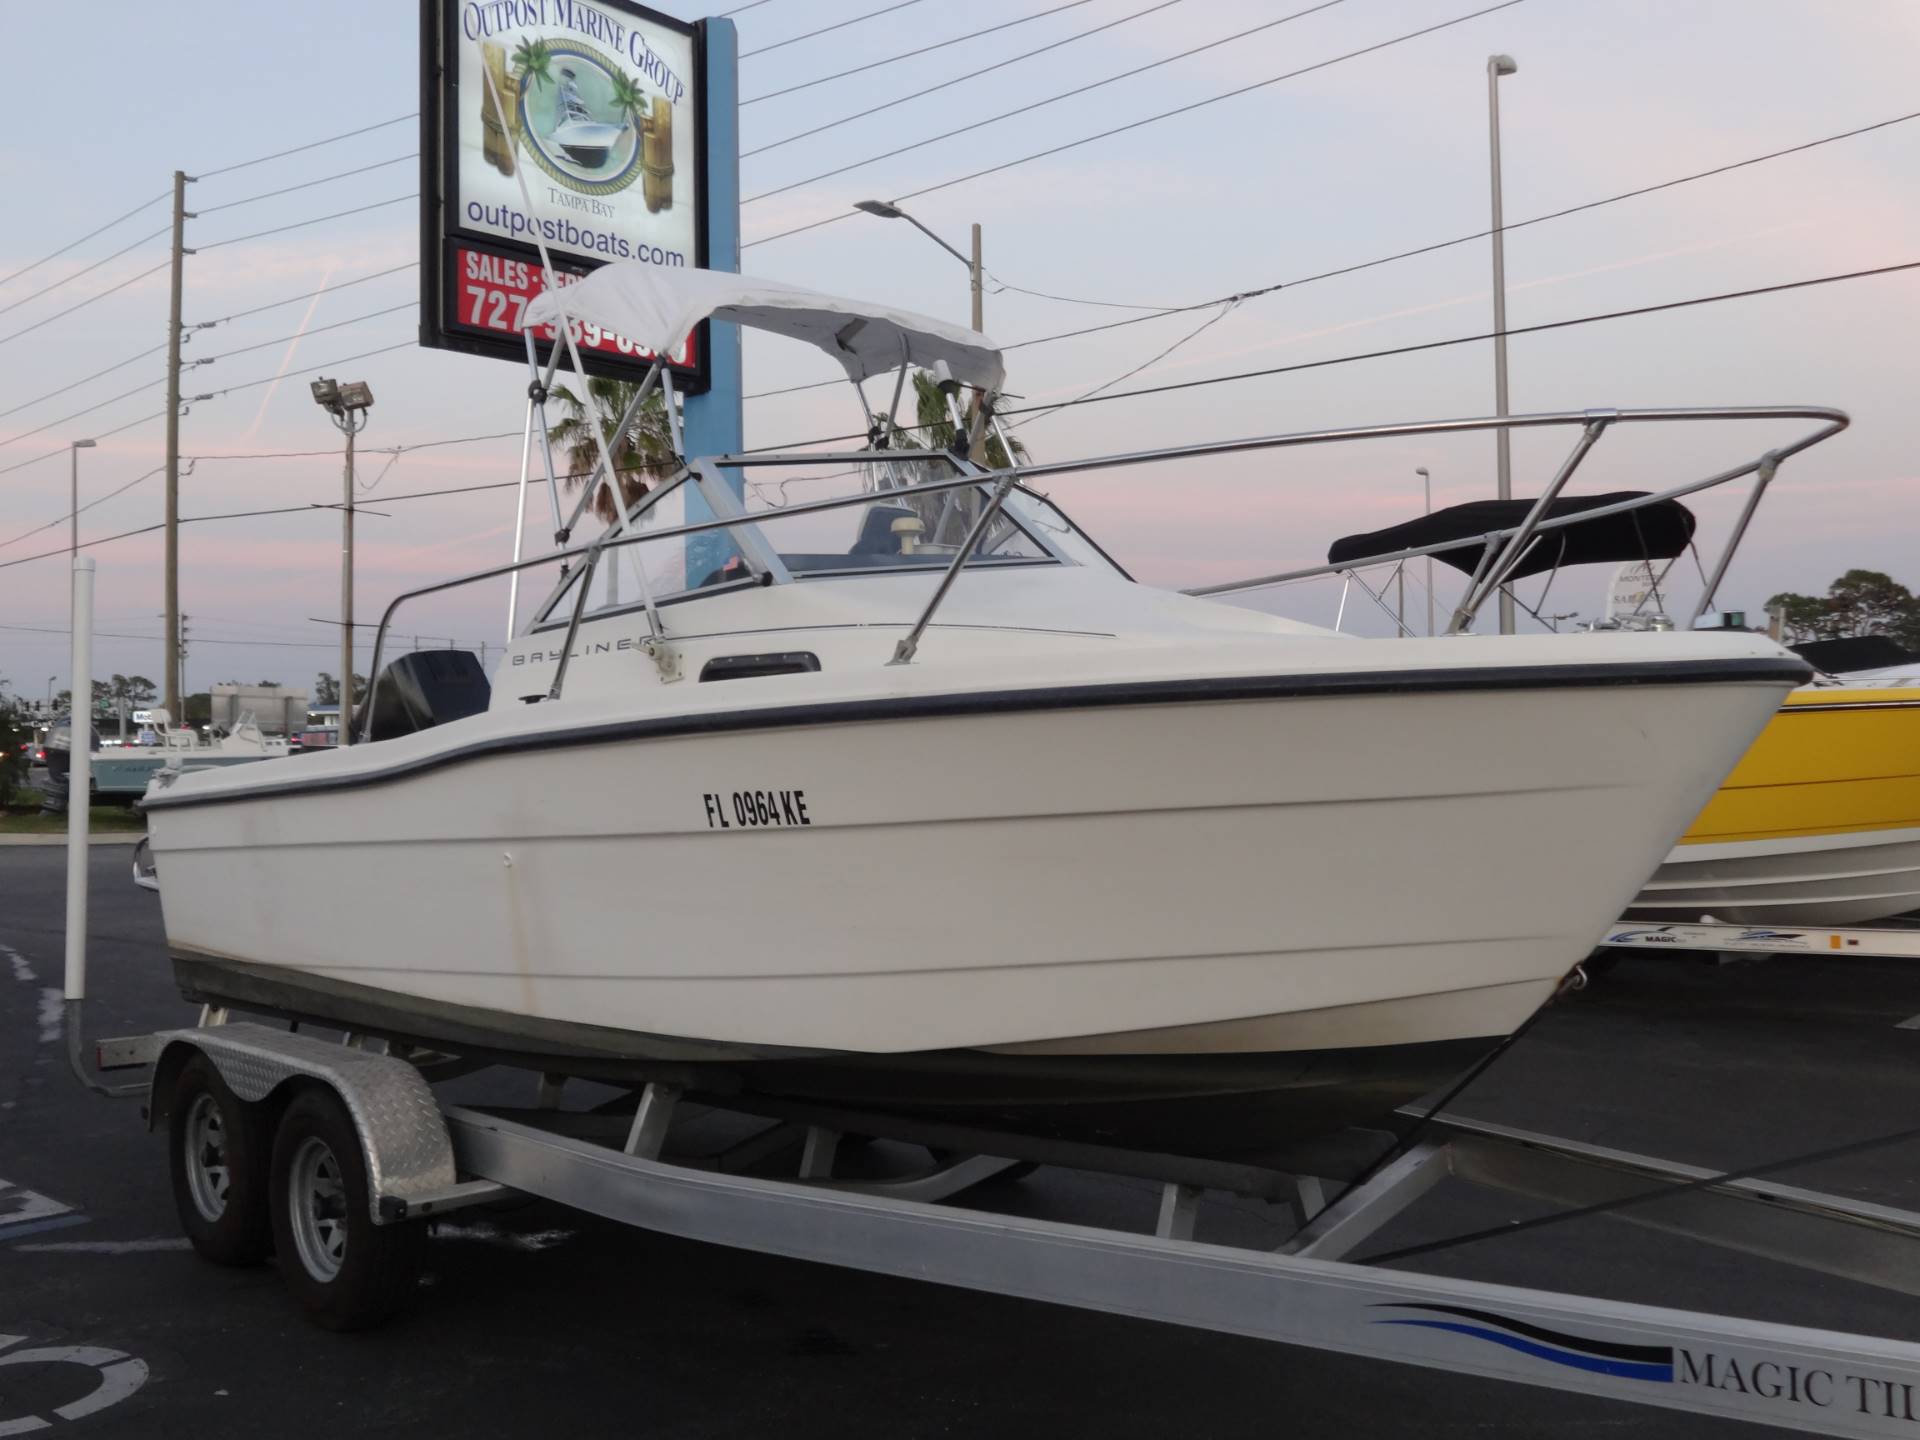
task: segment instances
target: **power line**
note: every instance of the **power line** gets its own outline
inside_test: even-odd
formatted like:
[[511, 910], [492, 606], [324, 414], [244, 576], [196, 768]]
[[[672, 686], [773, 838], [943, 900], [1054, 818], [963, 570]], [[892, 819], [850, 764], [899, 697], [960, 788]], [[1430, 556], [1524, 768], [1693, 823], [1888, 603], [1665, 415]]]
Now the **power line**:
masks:
[[102, 400], [55, 420], [0, 441], [0, 449], [62, 425], [130, 396], [165, 384], [165, 377], [160, 377]]
[[[69, 446], [63, 446], [0, 469], [0, 475], [5, 475], [55, 457], [68, 454]], [[125, 423], [112, 429], [94, 432], [93, 439], [103, 439], [164, 416], [164, 410]]]
[[757, 8], [770, 0], [750, 0], [750, 3], [737, 7], [732, 10], [721, 12], [723, 18], [728, 18]]
[[0, 542], [0, 549], [4, 549], [32, 536], [56, 527], [101, 504], [115, 498], [156, 475], [163, 473], [166, 467], [163, 465], [150, 470], [112, 491], [55, 518], [35, 528]]
[[[414, 302], [404, 304], [293, 335], [280, 337], [197, 360], [193, 365], [207, 365], [221, 359], [279, 345], [302, 338], [306, 334], [316, 334], [357, 324], [375, 318], [413, 308]], [[1, 448], [67, 423], [120, 400], [166, 383], [163, 377], [119, 393], [55, 420], [0, 441]], [[270, 383], [283, 377], [277, 375], [237, 385], [202, 396], [192, 397], [197, 400], [217, 398], [233, 391]], [[327, 364], [341, 364], [409, 346], [415, 342], [410, 341], [349, 357]]]
[[[1039, 405], [1000, 412], [1005, 417], [1045, 413], [1070, 406], [1136, 398], [1487, 341], [1499, 335], [1524, 335], [1785, 292], [1846, 281], [1920, 270], [1918, 260], [1564, 319], [1556, 321], [1382, 349], [1109, 394], [1089, 394], [1088, 398], [1051, 406]], [[182, 524], [283, 515], [338, 508], [316, 502], [303, 505], [180, 518]], [[386, 496], [382, 504], [518, 487], [518, 479]], [[741, 453], [764, 453], [864, 438], [863, 431], [749, 449]], [[156, 532], [165, 526], [156, 524], [85, 542], [82, 549]], [[0, 570], [69, 553], [64, 548], [0, 562]], [[520, 438], [518, 431], [421, 444], [408, 449], [485, 439]], [[545, 476], [529, 476], [528, 484], [546, 484]], [[906, 433], [926, 427], [902, 426]], [[198, 458], [271, 458], [230, 456]]]
[[[198, 253], [233, 244], [273, 235], [380, 208], [418, 199], [418, 191], [381, 201], [338, 211], [305, 220], [195, 246]], [[1509, 0], [1510, 4], [1519, 0]]]
[[295, 371], [267, 376], [233, 385], [191, 398], [195, 401], [212, 400], [245, 390], [275, 383], [286, 378], [304, 376], [342, 365], [403, 349], [415, 348], [417, 341], [410, 340], [327, 361]]
[[200, 358], [189, 363], [194, 366], [205, 366], [222, 359], [284, 344], [318, 334], [363, 323], [369, 320], [416, 308], [417, 301], [410, 300], [404, 303], [323, 326], [314, 327], [283, 336]]
[[[1862, 278], [1869, 278], [1920, 268], [1920, 260], [1709, 295], [1531, 325], [1345, 355], [1186, 382], [1179, 382], [1109, 395], [1100, 395], [1082, 403], [1103, 403], [1110, 400], [1132, 398], [1389, 357], [1491, 340], [1503, 334], [1509, 337], [1794, 290]], [[866, 438], [862, 431], [754, 448], [740, 453], [764, 453]], [[1061, 406], [1040, 405], [997, 411], [1002, 418], [1044, 412]], [[898, 427], [905, 433], [929, 427], [916, 425]]]
[[743, 205], [769, 198], [906, 153], [940, 143], [979, 128], [1111, 85], [1304, 17], [1343, 4], [1346, 0], [1321, 0], [1306, 8], [1259, 24], [1215, 40], [1043, 98], [935, 135], [831, 169], [745, 198]]
[[1069, 0], [1038, 12], [892, 55], [884, 58], [746, 99], [740, 102], [742, 107], [796, 92], [938, 50], [943, 50], [965, 41], [1019, 26], [1090, 3], [1092, 0]]
[[973, 82], [981, 76], [1073, 43], [1178, 4], [1185, 0], [1159, 0], [1155, 4], [987, 66], [971, 69], [951, 79], [793, 134], [743, 152], [740, 159], [745, 159], [961, 84]]
[[416, 151], [330, 175], [212, 206], [202, 208], [194, 213], [199, 217], [244, 205], [314, 187], [377, 170], [418, 158]]
[[893, 4], [826, 26], [760, 47], [755, 50], [742, 52], [739, 58], [743, 59], [794, 44], [903, 9], [922, 2], [922, 0], [896, 0]]
[[208, 179], [365, 134], [418, 118], [417, 111], [284, 150], [203, 172], [193, 178], [197, 180]]
[[352, 279], [253, 307], [208, 321], [198, 322], [188, 328], [195, 330], [209, 329], [226, 322], [262, 313], [320, 295], [349, 288], [397, 273], [418, 268], [419, 261], [412, 261]]
[[[1172, 316], [1210, 308], [1234, 299], [1244, 300], [1348, 275], [1489, 238], [1496, 232], [1489, 228], [1323, 271], [1208, 300], [1156, 310], [1151, 313], [1026, 339], [1001, 347], [1007, 351], [1109, 331]], [[1606, 196], [1503, 225], [1500, 233], [1507, 233], [1698, 181], [1878, 131], [1920, 118], [1920, 110]], [[746, 399], [766, 398], [844, 383], [835, 379], [746, 395]]]
[[170, 188], [142, 202], [120, 215], [73, 241], [0, 279], [0, 286], [4, 286], [55, 258], [67, 253], [86, 241], [99, 235], [125, 221], [141, 211], [170, 196]]
[[1158, 315], [1184, 310], [1191, 307], [1143, 304], [1071, 297], [1036, 290], [1007, 282], [990, 269], [983, 269], [983, 273], [997, 286], [991, 293], [998, 294], [1010, 291], [1016, 293], [1057, 302], [1090, 307], [1150, 311]]
[[81, 386], [167, 347], [164, 341], [82, 378], [0, 412], [0, 419]]
[[163, 227], [139, 238], [109, 255], [0, 308], [0, 316], [8, 313], [69, 284], [87, 274], [109, 263], [150, 240], [169, 233], [169, 227]]
[[162, 261], [156, 265], [65, 309], [12, 333], [0, 338], [0, 346], [21, 337], [87, 307], [156, 273], [169, 267], [171, 261]]
[[[1524, 0], [1501, 0], [1495, 4], [1422, 28], [1407, 32], [1380, 42], [1135, 121], [894, 197], [896, 203], [959, 185], [1143, 127], [1418, 38], [1524, 3]], [[744, 243], [743, 250], [842, 221], [858, 211], [848, 211]]]
[[1223, 320], [1239, 306], [1241, 300], [1235, 299], [1226, 302], [1212, 315], [1203, 320], [1201, 324], [1148, 359], [1115, 377], [1083, 393], [1074, 399], [1034, 413], [1013, 428], [1022, 428], [1059, 411], [1092, 400], [1102, 392], [1130, 379], [1162, 361]]
[[[1920, 269], [1920, 260], [1665, 302], [1461, 336], [1236, 373], [1193, 381], [1179, 382], [1092, 397], [1068, 404], [1095, 403], [1140, 397], [1208, 386], [1489, 341], [1502, 336], [1513, 337], [1792, 291], [1861, 278], [1869, 278]], [[999, 412], [1004, 416], [1033, 413], [1061, 407], [1036, 406]]]

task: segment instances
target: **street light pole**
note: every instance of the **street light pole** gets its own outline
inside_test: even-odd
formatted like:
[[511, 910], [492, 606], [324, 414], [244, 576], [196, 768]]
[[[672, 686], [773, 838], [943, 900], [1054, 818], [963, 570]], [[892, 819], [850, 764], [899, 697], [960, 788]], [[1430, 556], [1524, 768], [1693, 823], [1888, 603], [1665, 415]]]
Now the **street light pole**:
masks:
[[[1430, 554], [1426, 559], [1426, 583], [1427, 635], [1432, 636], [1435, 632], [1435, 609], [1433, 559]], [[1416, 467], [1415, 473], [1423, 479], [1423, 515], [1430, 516], [1432, 512], [1430, 471], [1425, 467]]]
[[82, 439], [71, 442], [70, 447], [70, 559], [77, 557], [78, 541], [78, 527], [77, 518], [79, 511], [77, 458], [79, 449], [96, 447], [94, 439]]
[[977, 333], [984, 333], [983, 308], [983, 294], [982, 226], [976, 221], [971, 227], [971, 258], [969, 263], [971, 286], [971, 328]]
[[352, 745], [353, 665], [353, 588], [354, 448], [356, 435], [366, 425], [373, 400], [370, 389], [364, 382], [340, 383], [324, 376], [310, 384], [313, 397], [345, 435], [345, 460], [343, 473], [340, 674], [339, 690], [340, 704], [339, 744], [342, 748]]
[[[1491, 224], [1493, 283], [1495, 414], [1502, 419], [1509, 415], [1503, 210], [1498, 78], [1516, 73], [1518, 64], [1508, 55], [1493, 55], [1487, 61], [1491, 190]], [[1512, 499], [1510, 435], [1506, 426], [1496, 430], [1497, 495], [1500, 500]], [[1511, 594], [1503, 587], [1499, 599], [1499, 630], [1503, 635], [1515, 632], [1515, 609]]]
[[[971, 226], [971, 256], [965, 255], [908, 212], [893, 203], [876, 200], [863, 200], [855, 204], [855, 209], [885, 219], [904, 219], [969, 268], [971, 303], [971, 328], [977, 333], [984, 333], [984, 271], [982, 253], [982, 228], [977, 222]], [[977, 463], [985, 462], [985, 439], [984, 435], [973, 447], [970, 458]], [[985, 397], [976, 397], [976, 405]]]

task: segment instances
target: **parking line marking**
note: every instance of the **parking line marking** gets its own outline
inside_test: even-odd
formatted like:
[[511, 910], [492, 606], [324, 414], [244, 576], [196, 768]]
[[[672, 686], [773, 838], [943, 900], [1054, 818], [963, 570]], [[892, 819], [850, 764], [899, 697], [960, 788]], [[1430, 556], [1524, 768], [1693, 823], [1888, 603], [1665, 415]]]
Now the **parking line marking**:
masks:
[[29, 1236], [88, 1223], [91, 1217], [81, 1214], [66, 1214], [32, 1222], [0, 1227], [0, 1245], [8, 1244], [16, 1240]]
[[21, 952], [7, 945], [0, 944], [0, 953], [5, 955], [10, 963], [15, 980], [29, 985], [37, 978], [32, 966]]
[[191, 1242], [183, 1237], [162, 1237], [146, 1239], [119, 1241], [106, 1240], [96, 1241], [49, 1242], [17, 1245], [19, 1251], [35, 1253], [81, 1253], [117, 1255], [156, 1252], [186, 1251], [191, 1249]]
[[0, 1179], [0, 1244], [48, 1230], [86, 1223], [88, 1217], [74, 1211], [72, 1207], [49, 1196]]

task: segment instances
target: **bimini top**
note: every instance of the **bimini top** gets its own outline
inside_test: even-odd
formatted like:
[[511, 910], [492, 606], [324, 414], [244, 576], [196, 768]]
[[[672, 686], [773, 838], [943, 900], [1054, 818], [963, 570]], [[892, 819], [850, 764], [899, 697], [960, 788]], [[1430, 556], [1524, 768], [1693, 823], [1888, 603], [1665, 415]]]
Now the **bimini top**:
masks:
[[[1671, 559], [1684, 553], [1695, 531], [1694, 514], [1677, 500], [1662, 500], [1615, 514], [1542, 531], [1535, 536], [1508, 579], [1519, 579], [1567, 565]], [[1393, 527], [1338, 539], [1328, 550], [1328, 564], [1342, 565], [1458, 539], [1460, 546], [1436, 552], [1433, 557], [1471, 576], [1480, 566], [1486, 534], [1519, 527], [1536, 502], [1530, 499], [1476, 501], [1448, 507]], [[1543, 523], [1648, 496], [1650, 492], [1615, 492], [1555, 499], [1542, 517]]]
[[985, 336], [953, 324], [868, 302], [838, 298], [785, 283], [696, 268], [663, 268], [636, 261], [610, 263], [574, 284], [541, 293], [526, 308], [523, 325], [555, 324], [563, 315], [595, 323], [659, 352], [671, 350], [704, 318], [726, 321], [806, 341], [838, 359], [853, 382], [897, 369], [904, 361], [926, 369], [944, 361], [956, 382], [996, 391], [1005, 377], [1000, 350]]

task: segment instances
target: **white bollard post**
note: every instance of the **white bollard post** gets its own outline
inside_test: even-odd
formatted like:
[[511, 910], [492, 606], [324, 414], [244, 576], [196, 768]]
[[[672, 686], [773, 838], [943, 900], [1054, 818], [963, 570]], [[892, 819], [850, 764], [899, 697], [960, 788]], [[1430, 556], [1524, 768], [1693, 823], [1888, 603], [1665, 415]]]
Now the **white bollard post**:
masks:
[[92, 638], [95, 562], [91, 556], [78, 556], [72, 561], [72, 628], [69, 781], [66, 811], [68, 820], [68, 852], [65, 943], [65, 996], [70, 1026], [78, 1021], [73, 1004], [85, 998], [91, 774], [92, 708]]

